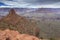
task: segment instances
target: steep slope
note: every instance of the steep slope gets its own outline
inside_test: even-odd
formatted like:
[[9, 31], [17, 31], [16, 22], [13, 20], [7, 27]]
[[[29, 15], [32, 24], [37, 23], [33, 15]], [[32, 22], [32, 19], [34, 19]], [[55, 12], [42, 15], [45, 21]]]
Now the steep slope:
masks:
[[24, 17], [17, 15], [14, 9], [11, 9], [9, 13], [6, 17], [2, 18], [0, 22], [0, 29], [4, 29], [9, 28], [10, 29], [17, 30], [21, 33], [24, 33], [33, 35], [38, 36], [39, 34], [39, 28], [35, 25], [37, 25], [37, 23], [28, 19], [27, 19]]

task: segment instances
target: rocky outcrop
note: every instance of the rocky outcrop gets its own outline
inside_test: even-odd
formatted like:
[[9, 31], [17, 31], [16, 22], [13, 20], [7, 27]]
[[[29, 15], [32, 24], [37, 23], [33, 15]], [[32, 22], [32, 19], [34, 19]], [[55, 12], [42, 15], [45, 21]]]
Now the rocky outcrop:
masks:
[[5, 30], [0, 30], [0, 40], [39, 40], [37, 37], [26, 34], [21, 34], [17, 31], [7, 29]]
[[2, 30], [7, 28], [10, 29], [20, 31], [18, 32], [23, 33], [33, 35], [38, 37], [39, 35], [40, 30], [39, 27], [35, 26], [37, 25], [37, 23], [26, 18], [19, 15], [17, 15], [16, 11], [13, 9], [10, 10], [8, 15], [1, 19], [0, 24], [0, 29], [2, 29]]

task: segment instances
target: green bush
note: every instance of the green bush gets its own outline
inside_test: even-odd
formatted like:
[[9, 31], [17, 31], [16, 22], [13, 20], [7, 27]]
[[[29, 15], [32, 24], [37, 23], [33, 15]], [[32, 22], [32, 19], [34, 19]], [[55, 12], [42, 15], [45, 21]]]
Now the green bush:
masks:
[[55, 38], [50, 38], [50, 40], [55, 40]]

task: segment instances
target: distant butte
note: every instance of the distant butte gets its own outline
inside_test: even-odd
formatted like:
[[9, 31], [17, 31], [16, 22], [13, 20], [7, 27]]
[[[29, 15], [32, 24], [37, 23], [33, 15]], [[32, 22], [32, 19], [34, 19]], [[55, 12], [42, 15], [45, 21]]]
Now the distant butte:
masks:
[[19, 15], [17, 15], [14, 9], [12, 9], [8, 12], [10, 13], [5, 17], [4, 16], [3, 21], [7, 22], [14, 25], [18, 23], [18, 21], [19, 21], [23, 18], [24, 19], [26, 18], [24, 18]]

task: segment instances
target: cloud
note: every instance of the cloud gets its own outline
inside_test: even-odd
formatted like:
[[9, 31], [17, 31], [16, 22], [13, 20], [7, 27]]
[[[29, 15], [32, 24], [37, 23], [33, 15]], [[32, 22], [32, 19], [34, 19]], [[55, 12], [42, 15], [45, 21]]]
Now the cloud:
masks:
[[53, 3], [60, 2], [60, 0], [14, 0], [12, 1], [21, 2], [31, 3], [36, 4], [49, 4]]
[[0, 6], [1, 9], [2, 7], [5, 8], [60, 8], [60, 1], [59, 0], [55, 1], [57, 0], [53, 1], [55, 0], [10, 0], [6, 1], [0, 1], [7, 5], [10, 5], [8, 6]]
[[0, 6], [1, 7], [13, 7], [11, 8], [15, 7], [19, 7], [17, 8], [23, 7], [23, 8], [27, 6], [27, 5], [31, 5], [28, 3], [23, 2], [19, 3], [10, 1], [3, 1], [5, 2], [1, 2], [7, 5], [10, 5], [8, 6]]

